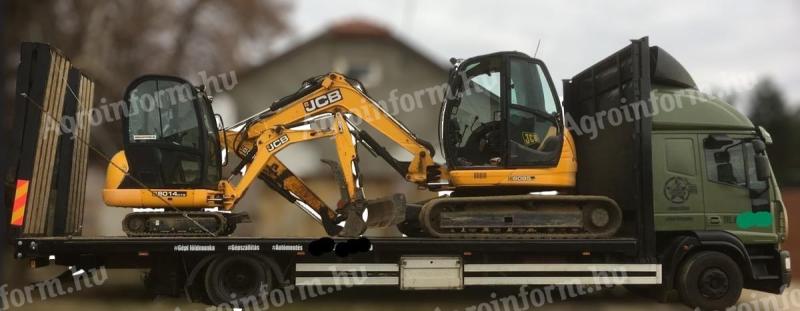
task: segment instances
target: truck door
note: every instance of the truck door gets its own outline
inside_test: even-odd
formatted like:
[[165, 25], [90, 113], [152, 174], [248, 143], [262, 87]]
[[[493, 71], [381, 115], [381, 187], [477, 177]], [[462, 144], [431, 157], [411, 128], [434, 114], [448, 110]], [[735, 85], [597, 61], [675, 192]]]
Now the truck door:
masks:
[[704, 217], [705, 207], [702, 191], [703, 186], [701, 169], [697, 136], [693, 134], [663, 134], [659, 133], [653, 135], [653, 178], [655, 223], [657, 230], [695, 230], [699, 228], [704, 228]]
[[763, 189], [761, 197], [767, 193], [766, 182], [756, 181], [754, 162], [755, 153], [751, 139], [744, 137], [729, 137], [725, 135], [703, 135], [703, 152], [706, 177], [704, 181], [705, 188], [706, 218], [706, 230], [751, 231], [770, 233], [773, 226], [755, 226], [751, 227], [748, 220], [741, 219], [747, 223], [737, 224], [737, 218], [742, 215], [765, 211], [769, 211], [768, 199], [761, 200], [760, 196], [751, 197], [751, 190], [758, 194], [757, 189]]

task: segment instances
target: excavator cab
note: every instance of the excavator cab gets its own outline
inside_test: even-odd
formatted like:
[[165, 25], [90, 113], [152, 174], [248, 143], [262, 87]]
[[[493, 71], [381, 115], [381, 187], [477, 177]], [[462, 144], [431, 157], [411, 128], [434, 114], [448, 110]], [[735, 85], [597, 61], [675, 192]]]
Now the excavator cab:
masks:
[[500, 52], [471, 58], [463, 61], [452, 59], [454, 66], [450, 73], [449, 92], [442, 108], [441, 137], [445, 155], [450, 170], [469, 169], [492, 169], [528, 167], [555, 167], [560, 158], [564, 138], [563, 127], [561, 119], [562, 111], [553, 83], [543, 62], [518, 52]]
[[108, 206], [143, 208], [169, 208], [161, 212], [135, 212], [127, 214], [122, 223], [124, 232], [130, 236], [198, 236], [231, 234], [239, 223], [250, 222], [245, 213], [223, 213], [200, 210], [219, 206], [222, 158], [218, 127], [211, 106], [211, 100], [201, 89], [194, 87], [187, 81], [176, 77], [149, 75], [134, 80], [125, 91], [125, 112], [123, 120], [123, 150], [113, 155], [106, 173], [106, 182], [102, 197]]
[[129, 168], [128, 174], [120, 185], [120, 189], [138, 189], [144, 187], [156, 189], [216, 189], [221, 176], [220, 144], [218, 130], [209, 99], [205, 94], [185, 80], [176, 77], [148, 75], [138, 78], [130, 84], [125, 94], [125, 102], [128, 114], [123, 122], [124, 130], [124, 152]]

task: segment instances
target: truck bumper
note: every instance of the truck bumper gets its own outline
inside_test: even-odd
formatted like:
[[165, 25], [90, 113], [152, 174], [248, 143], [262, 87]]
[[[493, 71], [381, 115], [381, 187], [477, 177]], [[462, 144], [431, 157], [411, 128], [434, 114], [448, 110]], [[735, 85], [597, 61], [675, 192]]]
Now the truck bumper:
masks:
[[790, 286], [792, 278], [791, 263], [791, 259], [789, 250], [784, 250], [780, 252], [781, 264], [782, 273], [781, 282], [781, 293]]
[[751, 266], [754, 272], [750, 280], [745, 283], [745, 288], [771, 293], [776, 294], [781, 294], [791, 284], [791, 258], [789, 252], [785, 250], [780, 251], [776, 250], [774, 254], [770, 260], [763, 260], [755, 261], [751, 260]]

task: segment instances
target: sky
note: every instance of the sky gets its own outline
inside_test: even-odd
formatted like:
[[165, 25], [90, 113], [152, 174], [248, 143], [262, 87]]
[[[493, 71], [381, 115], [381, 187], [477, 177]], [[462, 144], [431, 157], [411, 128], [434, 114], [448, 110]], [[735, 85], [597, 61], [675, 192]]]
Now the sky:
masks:
[[546, 63], [555, 81], [568, 78], [627, 44], [632, 39], [649, 36], [651, 45], [662, 46], [686, 67], [702, 90], [747, 93], [759, 78], [769, 76], [786, 91], [789, 102], [800, 105], [800, 1], [684, 1], [635, 1], [631, 0], [599, 1], [505, 1], [471, 0], [463, 1], [443, 0], [435, 1], [301, 0], [292, 2], [293, 11], [289, 20], [293, 33], [290, 39], [278, 44], [277, 50], [294, 45], [319, 33], [332, 23], [356, 17], [371, 20], [391, 30], [393, 34], [438, 62], [445, 64], [450, 57], [462, 58], [502, 50], [516, 50], [533, 55], [540, 39], [541, 43], [536, 56]]

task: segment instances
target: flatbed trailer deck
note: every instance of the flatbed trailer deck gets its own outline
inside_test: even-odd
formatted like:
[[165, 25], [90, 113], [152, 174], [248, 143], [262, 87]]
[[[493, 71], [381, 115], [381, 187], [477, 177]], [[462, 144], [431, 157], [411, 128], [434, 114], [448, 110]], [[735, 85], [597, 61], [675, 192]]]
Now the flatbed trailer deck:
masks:
[[[239, 237], [178, 238], [80, 237], [27, 237], [16, 239], [16, 258], [29, 260], [36, 267], [52, 264], [72, 267], [64, 273], [71, 273], [78, 269], [87, 271], [99, 268], [150, 269], [147, 284], [151, 292], [166, 295], [186, 294], [192, 300], [205, 300], [204, 292], [198, 285], [212, 262], [225, 257], [259, 258], [276, 278], [272, 287], [299, 285], [398, 286], [404, 290], [425, 289], [460, 289], [466, 286], [490, 286], [564, 284], [595, 285], [662, 284], [662, 265], [654, 262], [643, 262], [636, 256], [638, 240], [634, 238], [575, 240], [458, 240], [391, 237], [368, 240], [369, 250], [342, 255], [332, 252], [314, 255], [309, 247], [318, 239], [302, 238], [261, 238]], [[342, 273], [362, 278], [356, 281], [342, 280]], [[351, 243], [357, 240], [333, 239], [337, 245]]]
[[[309, 254], [308, 245], [317, 239], [307, 238], [266, 238], [244, 237], [208, 237], [204, 238], [192, 237], [156, 237], [134, 238], [119, 236], [114, 237], [27, 237], [16, 239], [16, 253], [18, 258], [34, 258], [54, 256], [93, 255], [100, 257], [121, 255], [185, 253], [189, 251], [181, 251], [179, 245], [198, 245], [215, 246], [209, 253], [219, 253], [236, 252], [236, 246], [258, 246], [258, 252], [270, 255], [291, 256], [298, 258], [318, 257]], [[584, 254], [589, 257], [593, 254], [615, 254], [621, 256], [636, 256], [638, 240], [634, 238], [588, 239], [584, 240], [564, 239], [542, 240], [472, 240], [391, 237], [370, 239], [373, 249], [365, 254], [353, 254], [346, 257], [372, 256], [375, 252], [386, 254], [414, 252], [424, 254], [461, 254], [468, 253], [472, 256], [507, 254], [522, 257], [533, 254], [560, 254], [569, 253], [577, 255]], [[333, 239], [344, 243], [347, 239]]]

